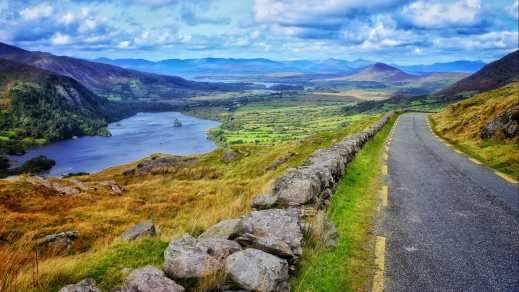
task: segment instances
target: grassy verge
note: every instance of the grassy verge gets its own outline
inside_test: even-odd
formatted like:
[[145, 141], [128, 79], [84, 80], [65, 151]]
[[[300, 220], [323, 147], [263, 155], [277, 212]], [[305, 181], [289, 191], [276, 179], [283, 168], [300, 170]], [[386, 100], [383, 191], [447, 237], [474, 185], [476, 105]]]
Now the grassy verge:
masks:
[[382, 184], [381, 169], [383, 163], [382, 156], [384, 149], [384, 142], [387, 137], [394, 122], [393, 118], [359, 153], [349, 167], [345, 176], [339, 183], [327, 214], [336, 226], [340, 237], [336, 248], [326, 248], [315, 242], [309, 242], [305, 247], [298, 275], [292, 282], [292, 286], [295, 291], [367, 291], [370, 287], [373, 266], [372, 231], [375, 215], [375, 208], [377, 201], [377, 194]]
[[492, 168], [511, 176], [515, 178], [519, 178], [519, 137], [511, 138], [506, 138], [499, 132], [489, 139], [482, 139], [480, 136], [481, 129], [507, 110], [515, 106], [519, 105], [519, 83], [513, 83], [498, 89], [484, 92], [450, 106], [439, 113], [432, 115], [430, 119], [432, 128], [436, 134], [446, 140], [455, 147]]

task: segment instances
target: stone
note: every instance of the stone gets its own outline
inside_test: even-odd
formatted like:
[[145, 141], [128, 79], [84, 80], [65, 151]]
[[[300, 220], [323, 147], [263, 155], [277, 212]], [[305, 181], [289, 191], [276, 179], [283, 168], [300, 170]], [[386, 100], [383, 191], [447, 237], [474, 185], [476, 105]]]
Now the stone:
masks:
[[489, 139], [495, 136], [500, 133], [506, 138], [513, 138], [519, 135], [519, 104], [504, 111], [500, 114], [494, 119], [488, 123], [481, 129], [480, 134], [481, 139]]
[[159, 174], [166, 174], [177, 170], [180, 168], [192, 165], [198, 162], [199, 160], [195, 158], [191, 157], [187, 157], [174, 155], [160, 154], [156, 154], [138, 164], [135, 168], [123, 172], [123, 175], [136, 175]]
[[165, 261], [163, 269], [168, 277], [175, 279], [198, 278], [203, 278], [215, 273], [222, 269], [224, 264], [223, 260], [229, 255], [241, 249], [240, 245], [236, 242], [224, 239], [204, 239], [198, 240], [187, 234], [180, 238], [171, 242], [164, 253]]
[[121, 292], [183, 292], [185, 289], [174, 281], [166, 277], [164, 272], [152, 266], [145, 266], [145, 267], [137, 269], [131, 272], [123, 283], [122, 287]]
[[266, 195], [259, 195], [255, 197], [252, 203], [252, 208], [255, 209], [260, 210], [269, 209], [273, 208], [276, 204], [278, 198], [272, 195], [264, 194]]
[[323, 237], [325, 246], [328, 247], [336, 247], [338, 243], [339, 237], [335, 224], [332, 222], [327, 218], [324, 221], [324, 228], [323, 233], [324, 231]]
[[237, 159], [241, 157], [241, 154], [238, 152], [234, 150], [230, 149], [225, 149], [223, 155], [222, 160], [225, 162], [229, 162], [233, 160]]
[[122, 239], [126, 241], [131, 241], [143, 236], [155, 236], [157, 235], [157, 231], [155, 225], [150, 221], [146, 221], [132, 227], [124, 233], [121, 236]]
[[294, 209], [268, 209], [270, 210], [253, 211], [241, 218], [238, 236], [242, 236], [247, 234], [254, 235], [255, 238], [270, 242], [282, 241], [289, 246], [294, 256], [299, 256], [302, 252], [302, 244], [303, 236], [300, 225], [300, 219], [298, 215], [298, 211]]
[[63, 182], [66, 181], [60, 181], [56, 179], [48, 179], [36, 176], [27, 176], [25, 180], [29, 183], [34, 185], [43, 187], [59, 195], [77, 195], [81, 193], [81, 190], [74, 186], [69, 185]]
[[311, 173], [302, 171], [301, 169], [297, 169], [288, 172], [275, 181], [272, 194], [278, 198], [277, 203], [282, 206], [297, 206], [312, 202], [320, 192], [321, 188], [321, 183], [319, 178], [315, 175]]
[[214, 238], [227, 239], [231, 239], [232, 236], [238, 232], [239, 219], [226, 219], [228, 220], [223, 220], [216, 224], [210, 227], [197, 238], [201, 239]]
[[37, 246], [57, 249], [69, 249], [71, 246], [73, 241], [79, 237], [79, 231], [64, 231], [66, 232], [61, 232], [45, 236], [37, 240], [36, 242]]
[[243, 246], [258, 249], [285, 259], [291, 259], [294, 255], [289, 245], [285, 242], [272, 237], [258, 237], [254, 235], [250, 234], [243, 234], [234, 240], [238, 242]]
[[289, 286], [288, 282], [289, 274], [288, 262], [275, 256], [256, 249], [247, 249], [233, 254], [226, 259], [225, 268], [227, 274], [231, 280], [242, 288], [246, 290], [262, 292], [279, 291], [289, 291]]
[[88, 278], [81, 281], [76, 284], [73, 284], [65, 286], [58, 291], [60, 292], [100, 292], [102, 291], [98, 288], [97, 288], [95, 280]]
[[99, 182], [100, 185], [106, 187], [107, 187], [111, 190], [110, 191], [116, 194], [122, 194], [123, 192], [123, 188], [118, 184], [114, 181], [113, 180], [111, 181], [105, 181]]

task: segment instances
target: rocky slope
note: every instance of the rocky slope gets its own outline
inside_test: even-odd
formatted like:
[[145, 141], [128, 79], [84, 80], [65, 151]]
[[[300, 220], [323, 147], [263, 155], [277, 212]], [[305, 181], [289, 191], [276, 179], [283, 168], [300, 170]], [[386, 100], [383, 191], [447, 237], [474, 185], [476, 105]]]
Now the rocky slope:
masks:
[[451, 96], [460, 95], [466, 92], [480, 92], [495, 89], [515, 81], [519, 81], [519, 50], [517, 50], [492, 63], [490, 63], [477, 72], [438, 92], [437, 95], [444, 96]]
[[354, 81], [364, 81], [387, 82], [394, 82], [409, 81], [418, 78], [418, 76], [412, 75], [404, 72], [396, 68], [383, 63], [377, 63], [363, 69], [357, 73], [346, 77], [341, 78], [341, 80]]

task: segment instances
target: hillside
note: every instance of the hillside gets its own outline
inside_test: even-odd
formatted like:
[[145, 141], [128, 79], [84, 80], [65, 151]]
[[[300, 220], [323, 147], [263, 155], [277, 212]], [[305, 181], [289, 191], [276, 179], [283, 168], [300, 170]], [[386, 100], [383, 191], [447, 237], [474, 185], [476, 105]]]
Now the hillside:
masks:
[[391, 83], [396, 82], [409, 81], [418, 77], [419, 76], [409, 74], [402, 71], [396, 68], [383, 63], [376, 63], [371, 65], [352, 75], [351, 75], [337, 79], [337, 80], [356, 81], [364, 81], [387, 82]]
[[460, 61], [447, 62], [435, 63], [427, 65], [396, 65], [394, 66], [406, 72], [417, 74], [439, 72], [456, 72], [473, 73], [483, 68], [486, 64], [481, 61], [472, 61], [458, 60]]
[[437, 133], [457, 145], [465, 151], [491, 166], [509, 174], [519, 175], [519, 81], [497, 89], [484, 92], [450, 106], [432, 117]]
[[30, 145], [37, 144], [83, 135], [108, 134], [105, 128], [106, 124], [106, 112], [110, 111], [108, 101], [97, 96], [72, 78], [56, 75], [34, 67], [6, 60], [0, 59], [0, 149], [10, 153], [18, 153]]
[[505, 85], [511, 82], [519, 80], [519, 50], [517, 50], [485, 66], [480, 70], [470, 76], [459, 81], [445, 89], [438, 92], [437, 95], [444, 96], [449, 96], [460, 95], [466, 92], [478, 92], [495, 89]]
[[163, 100], [190, 97], [204, 91], [239, 90], [244, 85], [234, 84], [212, 83], [191, 81], [175, 76], [167, 76], [140, 72], [111, 65], [63, 56], [57, 56], [43, 52], [31, 52], [6, 44], [0, 43], [0, 58], [15, 61], [40, 68], [56, 74], [73, 78], [98, 95], [114, 100], [131, 100], [146, 99]]

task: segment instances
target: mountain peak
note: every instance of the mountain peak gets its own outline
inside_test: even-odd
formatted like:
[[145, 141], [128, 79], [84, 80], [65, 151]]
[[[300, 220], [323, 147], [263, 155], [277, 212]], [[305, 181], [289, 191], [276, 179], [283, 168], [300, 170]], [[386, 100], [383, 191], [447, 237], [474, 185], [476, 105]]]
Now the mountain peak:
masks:
[[378, 63], [373, 64], [370, 68], [371, 69], [379, 71], [400, 71], [400, 70], [387, 64], [378, 62]]

